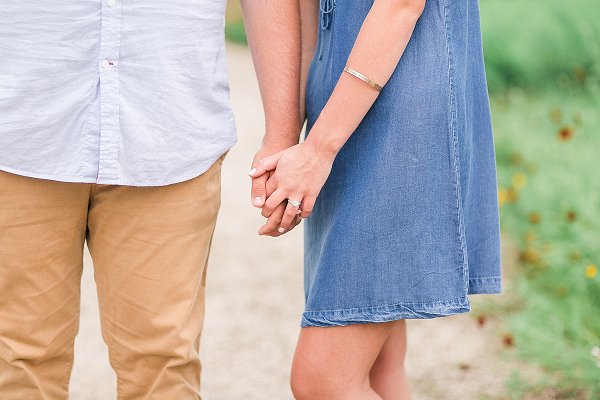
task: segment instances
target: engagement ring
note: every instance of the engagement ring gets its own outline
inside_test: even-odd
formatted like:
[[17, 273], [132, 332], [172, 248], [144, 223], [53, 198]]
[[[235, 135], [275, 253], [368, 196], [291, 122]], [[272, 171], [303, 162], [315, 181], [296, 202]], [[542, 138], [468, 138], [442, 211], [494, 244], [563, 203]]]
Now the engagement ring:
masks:
[[301, 203], [301, 201], [293, 201], [288, 199], [288, 203], [289, 203], [294, 207], [299, 207]]

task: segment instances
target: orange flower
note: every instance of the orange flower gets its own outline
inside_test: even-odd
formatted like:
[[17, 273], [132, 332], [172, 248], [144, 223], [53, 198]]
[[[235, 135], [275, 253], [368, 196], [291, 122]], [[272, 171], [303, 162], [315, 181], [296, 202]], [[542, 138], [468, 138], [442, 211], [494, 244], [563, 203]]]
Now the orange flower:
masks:
[[513, 335], [509, 333], [504, 333], [502, 336], [502, 340], [504, 345], [507, 347], [511, 347], [515, 345], [515, 339]]
[[535, 212], [532, 212], [529, 216], [529, 220], [531, 224], [537, 224], [541, 221], [541, 217], [539, 213]]
[[558, 137], [560, 141], [566, 142], [572, 139], [574, 132], [573, 128], [569, 126], [565, 126], [558, 131]]
[[536, 251], [529, 249], [522, 251], [520, 255], [521, 260], [527, 263], [537, 263], [540, 261], [540, 257], [538, 253]]
[[577, 214], [575, 211], [571, 210], [569, 210], [566, 215], [566, 217], [567, 221], [572, 222], [574, 222], [577, 218]]
[[566, 297], [568, 295], [569, 291], [567, 287], [563, 285], [561, 285], [557, 287], [556, 292], [557, 296], [561, 297], [562, 298]]
[[522, 156], [518, 153], [515, 153], [511, 155], [510, 160], [511, 165], [518, 167], [522, 165], [523, 160]]
[[507, 201], [511, 203], [515, 203], [518, 199], [518, 195], [517, 191], [512, 188], [507, 190]]
[[485, 325], [487, 321], [487, 317], [484, 315], [479, 315], [477, 318], [477, 322], [479, 326], [481, 326]]
[[586, 277], [591, 278], [592, 278], [595, 276], [596, 276], [598, 270], [596, 266], [594, 265], [587, 265], [585, 273]]
[[585, 80], [586, 82], [588, 76], [587, 71], [583, 68], [580, 67], [575, 69], [574, 74], [575, 79], [581, 84], [585, 83]]

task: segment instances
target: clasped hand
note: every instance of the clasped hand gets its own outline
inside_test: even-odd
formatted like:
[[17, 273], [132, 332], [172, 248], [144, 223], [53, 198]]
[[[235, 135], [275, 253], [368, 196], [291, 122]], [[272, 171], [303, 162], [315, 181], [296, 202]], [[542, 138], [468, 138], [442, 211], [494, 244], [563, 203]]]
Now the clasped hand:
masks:
[[[253, 178], [252, 193], [253, 205], [262, 209], [261, 215], [267, 219], [266, 223], [259, 229], [259, 235], [278, 236], [289, 231], [299, 224], [302, 218], [307, 218], [311, 213], [317, 197], [329, 175], [335, 156], [315, 148], [311, 142], [305, 141], [264, 158], [258, 158], [265, 153], [264, 148], [258, 151], [252, 171], [248, 174]], [[291, 203], [300, 202], [299, 207]]]

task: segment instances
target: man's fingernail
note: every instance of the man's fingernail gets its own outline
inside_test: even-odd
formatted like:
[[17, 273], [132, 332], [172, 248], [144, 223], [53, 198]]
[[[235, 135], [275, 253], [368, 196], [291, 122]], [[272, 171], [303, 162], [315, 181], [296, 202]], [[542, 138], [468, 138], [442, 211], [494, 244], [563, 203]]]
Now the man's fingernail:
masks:
[[282, 233], [286, 230], [282, 227], [280, 227], [279, 229], [278, 227], [278, 232], [281, 233]]
[[254, 168], [247, 174], [251, 175], [255, 173], [256, 172], [256, 168]]

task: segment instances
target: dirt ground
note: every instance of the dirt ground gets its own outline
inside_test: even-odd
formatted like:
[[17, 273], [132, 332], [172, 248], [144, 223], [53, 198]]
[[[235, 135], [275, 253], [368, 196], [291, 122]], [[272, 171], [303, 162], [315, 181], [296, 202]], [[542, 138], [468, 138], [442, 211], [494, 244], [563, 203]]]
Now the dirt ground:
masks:
[[[289, 371], [303, 306], [302, 249], [303, 236], [301, 226], [294, 231], [279, 238], [263, 238], [255, 234], [263, 220], [249, 202], [250, 181], [247, 175], [253, 155], [259, 147], [263, 129], [263, 117], [258, 89], [248, 48], [228, 44], [227, 54], [231, 84], [231, 99], [237, 121], [239, 142], [229, 153], [223, 167], [223, 200], [213, 244], [207, 284], [207, 305], [205, 326], [201, 344], [201, 355], [203, 363], [202, 392], [203, 400], [280, 400], [293, 399], [288, 385]], [[510, 371], [510, 366], [501, 360], [502, 345], [500, 337], [491, 323], [481, 327], [472, 316], [463, 315], [433, 320], [408, 322], [409, 346], [407, 368], [415, 400], [467, 400], [503, 398], [504, 382]], [[101, 338], [95, 289], [90, 258], [86, 255], [82, 288], [81, 328], [76, 341], [76, 355], [70, 390], [71, 400], [103, 400], [116, 398], [116, 378], [108, 363], [107, 349]]]

